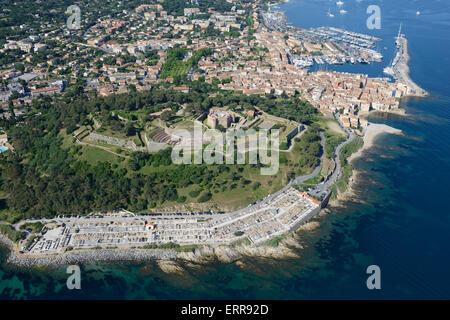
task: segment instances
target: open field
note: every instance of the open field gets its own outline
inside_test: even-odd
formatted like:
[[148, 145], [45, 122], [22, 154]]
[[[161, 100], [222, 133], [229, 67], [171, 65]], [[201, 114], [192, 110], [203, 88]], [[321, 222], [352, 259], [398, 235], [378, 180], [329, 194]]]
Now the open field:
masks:
[[96, 142], [89, 142], [89, 144], [81, 143], [75, 144], [73, 136], [66, 133], [64, 129], [59, 133], [62, 138], [62, 148], [71, 152], [78, 160], [85, 161], [92, 165], [102, 162], [106, 161], [112, 164], [118, 164], [122, 162], [127, 156], [127, 151], [120, 148], [109, 145]]

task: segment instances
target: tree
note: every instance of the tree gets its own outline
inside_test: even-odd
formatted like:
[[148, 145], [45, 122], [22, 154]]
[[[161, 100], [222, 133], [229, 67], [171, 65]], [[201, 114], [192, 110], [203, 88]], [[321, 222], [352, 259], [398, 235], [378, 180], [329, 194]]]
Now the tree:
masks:
[[132, 123], [127, 123], [125, 127], [125, 132], [126, 136], [134, 136], [136, 133], [136, 129]]
[[161, 120], [166, 121], [170, 120], [173, 116], [173, 112], [171, 110], [167, 110], [163, 112], [162, 111], [161, 117], [160, 115]]
[[23, 73], [25, 69], [24, 65], [22, 64], [17, 64], [15, 67], [15, 69]]

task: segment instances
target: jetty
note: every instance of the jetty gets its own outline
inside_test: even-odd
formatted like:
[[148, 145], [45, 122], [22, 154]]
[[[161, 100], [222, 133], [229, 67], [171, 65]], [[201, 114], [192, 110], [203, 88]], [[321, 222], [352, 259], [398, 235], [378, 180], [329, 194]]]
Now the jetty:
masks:
[[408, 41], [405, 36], [405, 35], [401, 33], [401, 23], [396, 39], [396, 43], [397, 53], [392, 63], [391, 67], [385, 68], [385, 72], [393, 76], [395, 80], [402, 83], [407, 86], [407, 95], [412, 96], [424, 97], [428, 95], [428, 92], [418, 86], [410, 77], [410, 70], [408, 65], [410, 58], [408, 51]]

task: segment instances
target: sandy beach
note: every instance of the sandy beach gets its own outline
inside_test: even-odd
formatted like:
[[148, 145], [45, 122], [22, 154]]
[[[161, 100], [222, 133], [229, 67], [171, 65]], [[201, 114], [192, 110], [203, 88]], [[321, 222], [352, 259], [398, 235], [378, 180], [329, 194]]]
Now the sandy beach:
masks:
[[398, 129], [382, 124], [370, 124], [365, 130], [363, 139], [364, 143], [362, 148], [361, 148], [355, 153], [351, 155], [348, 159], [350, 163], [355, 159], [361, 156], [364, 151], [370, 148], [374, 145], [376, 139], [379, 135], [384, 133], [395, 134], [402, 134], [402, 131]]

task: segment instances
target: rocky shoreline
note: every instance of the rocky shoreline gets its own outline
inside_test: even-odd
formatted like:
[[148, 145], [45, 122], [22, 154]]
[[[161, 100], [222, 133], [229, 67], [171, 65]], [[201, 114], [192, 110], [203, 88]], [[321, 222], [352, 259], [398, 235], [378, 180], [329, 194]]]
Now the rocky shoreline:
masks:
[[76, 264], [97, 261], [146, 261], [151, 260], [174, 259], [177, 257], [177, 252], [159, 249], [134, 249], [124, 250], [99, 249], [95, 250], [89, 250], [45, 257], [20, 256], [11, 251], [6, 263], [21, 267], [48, 266], [56, 266]]
[[[374, 146], [376, 138], [381, 134], [385, 133], [394, 134], [403, 134], [401, 130], [382, 124], [370, 124], [367, 129], [364, 135], [363, 139], [364, 143], [362, 147], [356, 152], [351, 155], [347, 160], [353, 167], [352, 162], [356, 159], [362, 156], [364, 152]], [[353, 188], [355, 184], [358, 180], [359, 175], [359, 171], [353, 168], [352, 169], [352, 173], [349, 179], [347, 187], [345, 191], [337, 194], [336, 198], [335, 198], [329, 202], [329, 205], [334, 206], [339, 206], [340, 203], [345, 200], [348, 200], [354, 197], [355, 193]]]
[[236, 246], [227, 246], [223, 245], [215, 246], [202, 246], [189, 251], [179, 251], [164, 249], [107, 249], [77, 250], [68, 252], [61, 254], [33, 256], [31, 255], [24, 255], [17, 253], [14, 243], [2, 235], [0, 235], [0, 243], [9, 248], [9, 254], [6, 260], [6, 263], [17, 267], [26, 268], [42, 266], [65, 266], [73, 264], [86, 263], [100, 261], [127, 261], [131, 262], [148, 261], [152, 260], [157, 262], [162, 271], [169, 273], [182, 273], [183, 269], [178, 262], [187, 263], [205, 264], [216, 261], [227, 263], [236, 262], [241, 258], [246, 256], [282, 259], [283, 258], [299, 258], [298, 254], [293, 249], [303, 248], [298, 242], [298, 233], [302, 230], [312, 230], [318, 226], [318, 222], [308, 222], [297, 230], [297, 232], [286, 235], [276, 246], [261, 245], [255, 246], [244, 244]]
[[77, 250], [64, 253], [45, 256], [40, 256], [22, 255], [16, 252], [14, 243], [3, 235], [0, 235], [0, 243], [7, 247], [10, 251], [5, 263], [25, 268], [39, 266], [56, 266], [67, 265], [97, 261], [146, 261], [151, 260], [174, 259], [178, 257], [178, 252], [172, 250], [154, 249], [109, 249]]
[[[99, 261], [143, 261], [156, 260], [161, 269], [165, 272], [179, 273], [183, 271], [177, 261], [196, 263], [208, 263], [212, 261], [219, 261], [227, 263], [234, 262], [245, 256], [261, 257], [281, 259], [286, 258], [299, 258], [298, 253], [292, 249], [303, 247], [297, 241], [299, 232], [316, 228], [321, 224], [315, 220], [302, 226], [294, 233], [288, 234], [275, 246], [262, 245], [254, 246], [241, 244], [237, 246], [202, 246], [189, 251], [178, 251], [166, 249], [107, 249], [75, 250], [61, 254], [33, 256], [18, 254], [16, 245], [5, 236], [0, 234], [0, 241], [10, 250], [6, 263], [21, 267], [50, 266], [66, 265]], [[350, 164], [364, 153], [363, 152], [373, 146], [376, 139], [381, 133], [402, 134], [401, 130], [396, 129], [383, 124], [370, 124], [363, 136], [364, 143], [362, 148], [348, 158]], [[328, 205], [337, 206], [344, 200], [352, 198], [354, 194], [353, 186], [358, 178], [358, 171], [353, 169], [346, 190], [338, 194]], [[327, 213], [323, 209], [319, 216]]]

